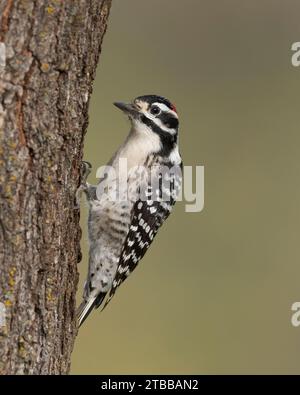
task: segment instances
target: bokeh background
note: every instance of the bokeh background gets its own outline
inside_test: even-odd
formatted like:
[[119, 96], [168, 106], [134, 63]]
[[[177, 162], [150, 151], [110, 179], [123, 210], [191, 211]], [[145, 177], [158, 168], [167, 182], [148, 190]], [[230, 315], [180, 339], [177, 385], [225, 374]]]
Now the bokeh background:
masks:
[[[79, 332], [73, 355], [72, 374], [188, 373], [193, 374], [300, 373], [300, 329], [291, 325], [291, 304], [300, 300], [300, 188], [299, 184], [300, 164], [299, 96], [300, 92], [300, 69], [291, 65], [291, 43], [300, 40], [300, 2], [295, 0], [187, 0], [183, 1], [167, 0], [114, 0], [90, 108], [90, 124], [85, 143], [85, 158], [92, 162], [94, 169], [106, 162], [125, 137], [129, 128], [128, 120], [111, 104], [116, 100], [129, 100], [141, 94], [156, 93], [166, 96], [176, 103], [181, 119], [180, 144], [185, 165], [205, 165], [205, 209], [200, 213], [185, 213], [184, 203], [179, 203], [142, 262], [131, 277], [124, 283], [104, 313], [94, 312]], [[87, 267], [86, 231], [82, 241], [84, 259], [80, 264], [81, 281], [78, 296], [79, 303]], [[86, 228], [86, 213], [82, 219], [82, 228]], [[95, 173], [90, 178], [90, 182], [96, 182]]]

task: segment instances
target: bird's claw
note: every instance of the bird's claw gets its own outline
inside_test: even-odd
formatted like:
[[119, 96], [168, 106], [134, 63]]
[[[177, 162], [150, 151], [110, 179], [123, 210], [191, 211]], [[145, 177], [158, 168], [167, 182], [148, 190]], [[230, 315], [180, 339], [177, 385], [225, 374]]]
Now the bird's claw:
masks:
[[90, 173], [91, 173], [92, 167], [91, 163], [86, 161], [83, 161], [81, 165], [81, 184], [85, 184]]
[[92, 167], [91, 163], [86, 161], [82, 161], [81, 168], [80, 173], [81, 171], [81, 184], [77, 190], [76, 193], [76, 202], [74, 208], [75, 209], [79, 209], [80, 207], [80, 202], [81, 196], [83, 191], [86, 190], [87, 186], [86, 182], [89, 175], [91, 173]]

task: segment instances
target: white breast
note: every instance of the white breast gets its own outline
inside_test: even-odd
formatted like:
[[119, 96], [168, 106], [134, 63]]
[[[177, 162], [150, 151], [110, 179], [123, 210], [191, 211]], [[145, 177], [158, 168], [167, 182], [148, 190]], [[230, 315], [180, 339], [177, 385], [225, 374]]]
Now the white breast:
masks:
[[[145, 162], [148, 156], [153, 153], [160, 151], [161, 147], [161, 142], [159, 136], [151, 131], [147, 126], [140, 122], [136, 122], [136, 124], [131, 131], [124, 144], [118, 151], [113, 162], [113, 166], [117, 169], [119, 169], [119, 159], [123, 158], [127, 160], [127, 164], [128, 170], [136, 166], [142, 166]], [[119, 170], [122, 172], [122, 168]]]

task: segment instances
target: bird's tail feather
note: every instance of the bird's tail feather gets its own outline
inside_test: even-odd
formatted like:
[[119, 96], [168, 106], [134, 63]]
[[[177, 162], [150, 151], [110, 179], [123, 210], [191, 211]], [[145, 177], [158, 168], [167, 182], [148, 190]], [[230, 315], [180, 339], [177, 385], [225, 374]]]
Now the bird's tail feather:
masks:
[[76, 312], [77, 318], [78, 327], [80, 327], [94, 308], [98, 308], [101, 304], [106, 294], [106, 292], [100, 292], [99, 294], [87, 300], [85, 300], [81, 303]]
[[98, 298], [94, 297], [86, 301], [83, 301], [78, 308], [76, 313], [77, 317], [78, 328], [79, 327], [80, 327], [86, 319], [92, 310], [95, 306], [96, 300]]

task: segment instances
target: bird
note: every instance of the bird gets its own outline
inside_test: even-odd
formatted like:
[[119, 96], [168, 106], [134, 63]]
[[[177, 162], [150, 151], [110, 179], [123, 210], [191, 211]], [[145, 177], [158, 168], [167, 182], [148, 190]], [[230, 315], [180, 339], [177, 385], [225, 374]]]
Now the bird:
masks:
[[87, 178], [91, 171], [91, 166], [89, 162], [83, 162], [82, 169], [82, 182], [79, 189], [85, 193], [88, 204], [88, 228], [89, 254], [88, 273], [83, 292], [83, 300], [77, 311], [77, 323], [79, 328], [94, 308], [102, 306], [102, 310], [106, 307], [118, 288], [134, 270], [150, 246], [160, 227], [169, 216], [181, 190], [183, 162], [179, 150], [178, 134], [179, 122], [176, 106], [167, 99], [161, 96], [152, 94], [139, 96], [129, 103], [115, 102], [114, 105], [128, 116], [131, 125], [129, 133], [124, 142], [112, 157], [105, 167], [104, 173], [97, 185], [92, 185], [87, 182]]

